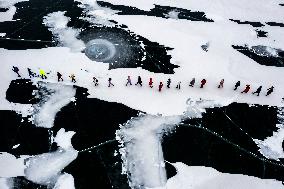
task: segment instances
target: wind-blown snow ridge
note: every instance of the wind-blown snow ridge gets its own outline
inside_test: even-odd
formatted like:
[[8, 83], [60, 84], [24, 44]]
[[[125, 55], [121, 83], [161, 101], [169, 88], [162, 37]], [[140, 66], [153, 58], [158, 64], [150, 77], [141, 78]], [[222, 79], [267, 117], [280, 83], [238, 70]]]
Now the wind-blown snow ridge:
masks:
[[77, 52], [79, 52], [85, 48], [85, 47], [84, 43], [80, 40], [76, 38], [79, 34], [79, 30], [77, 29], [67, 27], [67, 24], [69, 21], [71, 19], [65, 16], [64, 15], [65, 12], [58, 11], [60, 12], [57, 12], [51, 13], [44, 17], [43, 23], [48, 27], [51, 32], [55, 35], [62, 44], [64, 46], [69, 47], [72, 51]]
[[49, 128], [53, 127], [54, 123], [55, 117], [58, 112], [63, 107], [73, 100], [74, 97], [76, 92], [75, 88], [72, 86], [49, 83], [39, 82], [39, 92], [43, 96], [39, 96], [41, 100], [40, 104], [35, 104], [34, 107], [34, 111], [33, 116], [35, 124], [39, 127]]
[[[19, 2], [25, 1], [29, 1], [27, 0], [0, 0], [0, 8], [7, 8], [9, 9], [5, 12], [0, 12], [0, 22], [8, 21], [12, 21], [13, 19], [13, 17], [16, 12], [16, 7], [14, 5]], [[1, 38], [1, 34], [0, 36]]]
[[155, 187], [164, 186], [166, 182], [166, 172], [164, 166], [164, 161], [161, 143], [161, 138], [164, 133], [170, 130], [176, 126], [181, 120], [181, 116], [164, 117], [158, 116], [144, 115], [140, 115], [140, 117], [131, 119], [117, 131], [117, 138], [121, 143], [121, 147], [120, 152], [122, 156], [124, 167], [125, 173], [127, 173], [129, 178], [130, 185], [132, 188], [151, 187]]

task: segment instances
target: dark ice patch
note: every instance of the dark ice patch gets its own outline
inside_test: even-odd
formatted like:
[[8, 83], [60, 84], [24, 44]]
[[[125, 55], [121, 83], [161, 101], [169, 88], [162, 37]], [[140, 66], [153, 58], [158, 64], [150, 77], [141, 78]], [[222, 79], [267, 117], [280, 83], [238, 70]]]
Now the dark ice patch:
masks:
[[284, 24], [283, 23], [271, 22], [266, 22], [266, 24], [268, 24], [270, 26], [275, 26], [284, 27]]
[[6, 98], [9, 102], [25, 104], [33, 104], [37, 102], [33, 93], [37, 88], [30, 79], [15, 79], [17, 80], [12, 80], [7, 91], [6, 92]]
[[260, 22], [245, 21], [238, 20], [232, 19], [228, 19], [231, 21], [235, 22], [239, 24], [246, 24], [250, 25], [254, 27], [262, 27], [265, 25]]
[[[277, 56], [273, 56], [261, 55], [260, 53], [256, 53], [255, 51], [251, 49], [246, 46], [238, 46], [232, 45], [232, 47], [241, 53], [252, 59], [258, 63], [262, 65], [268, 66], [283, 67], [284, 67], [284, 51], [280, 49], [276, 49], [278, 53], [277, 53], [278, 55]], [[266, 47], [264, 46], [258, 46], [261, 47]]]
[[257, 37], [267, 37], [268, 35], [267, 36], [268, 32], [261, 30], [256, 29], [255, 31], [257, 32]]
[[5, 12], [9, 10], [9, 8], [0, 8], [0, 12]]
[[[0, 113], [0, 121], [1, 125], [0, 130], [0, 152], [7, 152], [17, 156], [22, 155], [34, 155], [47, 152], [49, 151], [50, 143], [48, 130], [45, 128], [40, 128], [35, 126], [27, 120], [29, 118], [23, 118], [15, 112], [11, 111], [5, 111], [1, 110]], [[21, 145], [15, 149], [12, 149], [13, 146], [19, 144]]]
[[103, 7], [107, 7], [121, 12], [116, 13], [119, 15], [142, 15], [159, 17], [164, 18], [168, 18], [168, 14], [172, 11], [175, 11], [179, 13], [177, 16], [178, 19], [184, 19], [192, 21], [215, 22], [211, 19], [207, 18], [205, 12], [193, 11], [190, 10], [174, 7], [157, 5], [149, 11], [141, 10], [135, 7], [120, 5], [114, 5], [110, 3], [102, 1], [98, 1], [98, 4]]
[[48, 189], [48, 187], [46, 186], [41, 185], [37, 184], [34, 183], [21, 176], [22, 177], [17, 177], [13, 178], [13, 189]]

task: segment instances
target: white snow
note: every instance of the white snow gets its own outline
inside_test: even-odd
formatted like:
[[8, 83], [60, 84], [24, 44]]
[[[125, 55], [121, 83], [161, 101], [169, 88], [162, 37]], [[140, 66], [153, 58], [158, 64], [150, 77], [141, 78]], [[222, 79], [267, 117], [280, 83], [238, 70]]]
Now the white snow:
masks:
[[256, 177], [239, 174], [234, 174], [222, 173], [214, 169], [209, 167], [197, 166], [188, 166], [180, 162], [171, 164], [177, 169], [177, 174], [173, 177], [169, 179], [164, 187], [154, 188], [157, 189], [216, 189], [249, 189], [253, 188], [258, 189], [283, 189], [284, 187], [281, 182], [282, 181], [278, 181], [271, 179], [261, 179]]
[[85, 48], [85, 47], [84, 43], [80, 40], [76, 38], [79, 34], [79, 30], [78, 29], [70, 28], [66, 25], [70, 20], [71, 19], [65, 16], [64, 17], [65, 12], [60, 11], [58, 12], [51, 13], [44, 17], [43, 23], [47, 26], [52, 33], [58, 38], [59, 42], [61, 42], [63, 46], [69, 47], [72, 51], [77, 52], [79, 52]]
[[43, 101], [38, 104], [35, 104], [34, 107], [34, 115], [33, 113], [34, 123], [39, 127], [49, 128], [53, 127], [56, 114], [60, 111], [60, 109], [72, 101], [73, 97], [75, 96], [76, 90], [70, 85], [63, 85], [55, 83], [48, 83], [40, 82], [39, 84], [41, 89], [39, 90], [49, 90], [47, 91], [51, 94], [45, 94], [45, 95], [41, 100]]

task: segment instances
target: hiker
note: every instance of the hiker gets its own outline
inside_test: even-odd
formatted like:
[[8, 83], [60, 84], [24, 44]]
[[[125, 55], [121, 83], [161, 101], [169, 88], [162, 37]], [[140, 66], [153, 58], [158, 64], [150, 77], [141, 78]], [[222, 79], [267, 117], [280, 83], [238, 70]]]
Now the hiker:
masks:
[[69, 77], [71, 78], [71, 82], [76, 83], [75, 75], [72, 73]]
[[47, 77], [45, 71], [42, 69], [40, 69], [39, 72], [40, 77], [43, 79], [47, 79]]
[[19, 73], [19, 68], [15, 66], [13, 66], [12, 71], [13, 71], [19, 76], [17, 77], [21, 77], [21, 75]]
[[234, 90], [238, 90], [237, 89], [240, 85], [240, 81], [239, 81], [237, 82], [236, 82]]
[[58, 72], [57, 73], [58, 83], [60, 80], [63, 81], [62, 74]]
[[206, 79], [202, 79], [201, 81], [201, 85], [200, 88], [203, 88], [206, 83]]
[[262, 89], [262, 86], [261, 86], [259, 87], [258, 87], [256, 91], [251, 94], [257, 94], [258, 97]]
[[218, 88], [223, 88], [224, 83], [224, 79], [222, 79], [219, 84]]
[[139, 84], [142, 88], [142, 81], [141, 76], [138, 76], [138, 80], [136, 84], [134, 85], [138, 85]]
[[30, 79], [31, 78], [36, 76], [37, 75], [33, 72], [32, 71], [30, 68], [27, 68]]
[[171, 81], [170, 77], [167, 81], [167, 88], [170, 88]]
[[164, 83], [160, 82], [159, 86], [158, 89], [159, 87], [159, 92], [161, 92], [163, 85], [163, 84]]
[[176, 87], [176, 89], [180, 90], [181, 86], [181, 81], [179, 81]]
[[154, 79], [150, 78], [149, 83], [149, 87], [152, 88], [153, 88], [153, 80]]
[[128, 84], [132, 85], [131, 79], [130, 76], [128, 76], [126, 86], [128, 86]]
[[98, 79], [95, 77], [93, 77], [93, 81], [96, 87], [97, 85], [98, 87]]
[[194, 86], [195, 82], [195, 78], [191, 78], [193, 79], [191, 80], [189, 86], [192, 87]]
[[248, 93], [248, 92], [250, 89], [250, 85], [246, 85], [246, 88], [240, 93]]
[[109, 78], [108, 81], [109, 85], [108, 83], [108, 87], [114, 86], [115, 85], [111, 82], [112, 80], [112, 78]]
[[271, 87], [267, 89], [267, 93], [266, 96], [270, 95], [274, 90], [273, 91], [274, 87], [272, 85]]

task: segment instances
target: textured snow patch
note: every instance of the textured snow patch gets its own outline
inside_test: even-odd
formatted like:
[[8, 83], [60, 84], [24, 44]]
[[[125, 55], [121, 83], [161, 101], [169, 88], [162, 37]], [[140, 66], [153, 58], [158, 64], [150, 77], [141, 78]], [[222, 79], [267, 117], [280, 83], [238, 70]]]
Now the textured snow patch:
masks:
[[262, 189], [283, 189], [284, 187], [281, 181], [270, 179], [261, 179], [256, 177], [239, 174], [234, 174], [222, 173], [214, 169], [209, 167], [195, 166], [188, 166], [180, 162], [171, 164], [177, 169], [177, 174], [173, 177], [168, 180], [165, 187], [155, 188], [156, 189], [216, 189], [249, 189], [253, 188]]
[[53, 127], [55, 117], [58, 112], [63, 107], [73, 100], [72, 99], [75, 95], [76, 91], [74, 87], [70, 85], [65, 85], [50, 83], [39, 82], [39, 94], [37, 95], [42, 95], [41, 97], [42, 101], [38, 104], [35, 105], [34, 110], [35, 108], [34, 115], [34, 120], [35, 124], [39, 127], [49, 128]]
[[263, 141], [256, 139], [254, 140], [257, 145], [258, 145], [260, 153], [266, 157], [266, 158], [273, 159], [279, 161], [279, 158], [284, 158], [284, 152], [282, 147], [282, 143], [284, 139], [284, 130], [283, 125], [278, 124], [277, 127], [279, 128], [277, 132], [273, 132], [273, 136], [268, 137], [264, 140]]
[[117, 138], [121, 143], [121, 147], [120, 152], [122, 156], [124, 167], [124, 172], [128, 174], [130, 184], [132, 188], [149, 187], [155, 187], [164, 186], [166, 182], [166, 173], [164, 165], [164, 160], [162, 148], [161, 143], [161, 137], [165, 132], [170, 130], [176, 126], [181, 120], [181, 116], [171, 116], [167, 117], [147, 115], [140, 115], [139, 117], [129, 120], [117, 133]]
[[8, 178], [11, 177], [24, 176], [24, 170], [26, 166], [25, 165], [24, 160], [28, 157], [26, 156], [22, 156], [19, 158], [17, 158], [11, 154], [4, 152], [0, 152], [0, 177]]
[[57, 133], [56, 137], [54, 138], [54, 142], [56, 142], [58, 146], [64, 149], [73, 148], [72, 144], [71, 143], [71, 139], [75, 133], [76, 132], [71, 131], [65, 132], [65, 129], [61, 128], [63, 129], [60, 129]]
[[260, 153], [266, 157], [266, 158], [273, 159], [279, 161], [280, 161], [279, 158], [284, 158], [284, 153], [283, 149], [282, 144], [284, 140], [284, 109], [282, 108], [281, 107], [278, 111], [278, 119], [280, 123], [275, 126], [279, 129], [275, 132], [273, 132], [273, 135], [268, 137], [262, 141], [263, 140], [254, 139], [254, 141], [257, 145], [259, 148]]
[[[13, 17], [16, 12], [16, 8], [15, 6], [11, 6], [6, 12], [0, 12], [0, 22], [11, 21], [13, 20]], [[0, 6], [1, 8], [1, 4]]]
[[65, 173], [66, 174], [61, 175], [58, 179], [53, 189], [75, 189], [74, 180], [73, 176], [69, 174]]
[[[0, 22], [8, 21], [12, 21], [13, 19], [13, 17], [16, 12], [16, 7], [14, 5], [19, 2], [25, 1], [29, 1], [27, 0], [0, 0], [0, 8], [7, 8], [9, 9], [5, 12], [0, 12]], [[0, 33], [0, 37], [3, 37], [3, 35], [4, 34]], [[5, 34], [4, 35], [5, 37]]]
[[279, 55], [278, 53], [283, 50], [273, 48], [266, 46], [252, 46], [249, 50], [260, 56], [273, 57], [278, 57]]
[[64, 16], [65, 12], [59, 11], [57, 12], [51, 13], [44, 17], [43, 23], [48, 27], [51, 32], [55, 35], [62, 44], [64, 46], [68, 47], [74, 52], [78, 52], [82, 51], [85, 47], [84, 43], [80, 40], [76, 38], [79, 34], [80, 31], [77, 29], [67, 27], [68, 22], [71, 21], [69, 17]]
[[13, 185], [12, 179], [2, 178], [0, 178], [0, 189], [13, 189], [14, 188]]

